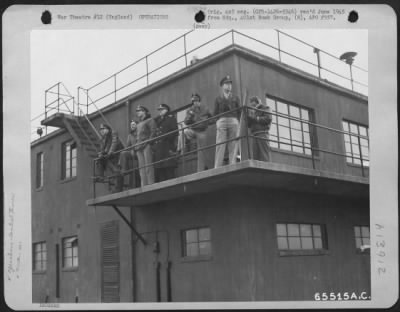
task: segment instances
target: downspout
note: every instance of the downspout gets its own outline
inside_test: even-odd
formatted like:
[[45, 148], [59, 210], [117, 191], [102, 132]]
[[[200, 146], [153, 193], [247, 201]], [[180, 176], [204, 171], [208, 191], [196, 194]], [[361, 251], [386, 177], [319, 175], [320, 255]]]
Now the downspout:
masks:
[[[136, 302], [137, 301], [136, 294], [136, 249], [135, 236], [133, 231], [130, 231], [131, 235], [131, 255], [132, 265], [131, 269], [132, 277], [132, 302]], [[131, 205], [130, 214], [130, 218], [131, 224], [133, 224], [135, 219], [134, 220], [135, 214], [135, 207]]]

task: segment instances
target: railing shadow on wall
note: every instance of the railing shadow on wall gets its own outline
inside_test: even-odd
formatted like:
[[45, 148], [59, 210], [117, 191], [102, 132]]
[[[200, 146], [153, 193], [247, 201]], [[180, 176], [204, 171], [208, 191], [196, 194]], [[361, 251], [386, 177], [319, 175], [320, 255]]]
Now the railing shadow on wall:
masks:
[[[357, 169], [345, 174], [362, 177], [368, 177], [369, 173], [369, 137], [332, 128], [306, 120], [282, 114], [274, 111], [268, 112], [244, 105], [237, 109], [214, 116], [202, 121], [188, 126], [184, 125], [177, 130], [152, 138], [112, 153], [113, 156], [119, 155], [123, 152], [135, 150], [140, 146], [156, 142], [171, 136], [179, 136], [183, 141], [182, 148], [177, 150], [175, 154], [169, 157], [133, 168], [128, 168], [119, 172], [113, 172], [100, 178], [96, 176], [96, 167], [101, 159], [100, 157], [93, 160], [93, 183], [94, 199], [96, 195], [96, 183], [100, 182], [115, 185], [117, 180], [130, 175], [131, 180], [141, 169], [149, 167], [154, 168], [158, 164], [171, 160], [177, 160], [178, 164], [176, 171], [176, 177], [183, 176], [197, 172], [193, 168], [193, 164], [199, 151], [206, 153], [206, 157], [210, 158], [218, 145], [233, 142], [237, 145], [237, 152], [235, 156], [235, 162], [250, 159], [254, 159], [252, 150], [255, 140], [262, 140], [267, 141], [274, 156], [268, 160], [272, 163], [283, 163], [280, 154], [285, 154], [290, 149], [289, 157], [309, 160], [305, 161], [291, 162], [293, 166], [343, 174], [343, 168], [348, 164]], [[213, 124], [218, 118], [239, 110], [241, 115], [237, 136], [233, 139], [208, 145], [201, 148], [196, 147], [189, 150], [186, 149], [184, 130], [203, 123]], [[255, 135], [249, 131], [249, 115], [251, 111], [258, 112], [262, 114], [270, 114], [276, 122], [277, 117], [307, 125], [309, 138], [306, 138], [304, 131], [300, 139], [272, 135], [264, 136]], [[342, 142], [345, 135], [350, 135], [355, 141], [354, 146], [358, 147], [357, 151], [349, 151], [338, 148], [334, 149], [319, 148], [317, 134], [324, 130], [334, 136], [341, 136], [336, 142]], [[332, 162], [332, 156], [341, 166], [335, 167], [325, 166], [328, 162]], [[367, 150], [363, 149], [362, 139], [367, 143]], [[187, 167], [188, 162], [192, 162], [191, 169]], [[125, 189], [133, 188], [126, 184]], [[329, 155], [329, 158], [322, 155]]]

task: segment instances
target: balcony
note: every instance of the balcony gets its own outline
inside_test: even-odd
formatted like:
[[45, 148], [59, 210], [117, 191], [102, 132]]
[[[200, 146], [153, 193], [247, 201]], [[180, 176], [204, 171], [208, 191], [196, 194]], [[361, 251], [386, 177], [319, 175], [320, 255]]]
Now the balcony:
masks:
[[[228, 188], [239, 188], [244, 186], [274, 190], [283, 190], [344, 196], [351, 198], [369, 198], [369, 165], [368, 152], [369, 144], [368, 137], [347, 131], [330, 128], [307, 119], [290, 116], [275, 111], [267, 112], [248, 106], [243, 106], [236, 111], [240, 111], [240, 117], [238, 136], [231, 141], [237, 144], [236, 162], [219, 167], [197, 172], [195, 166], [197, 159], [197, 153], [201, 150], [213, 159], [216, 146], [227, 142], [207, 145], [201, 149], [195, 147], [190, 150], [182, 148], [169, 158], [123, 171], [107, 175], [104, 180], [113, 185], [118, 178], [132, 174], [145, 167], [153, 167], [157, 163], [176, 158], [178, 165], [175, 172], [176, 177], [168, 180], [134, 188], [124, 185], [118, 192], [96, 195], [96, 178], [94, 182], [94, 193], [92, 199], [87, 200], [87, 205], [116, 206], [122, 206], [145, 205], [200, 194], [204, 194]], [[250, 116], [252, 113], [268, 114], [273, 118], [268, 140], [271, 150], [271, 157], [269, 161], [265, 161], [254, 159], [253, 148], [254, 140], [260, 140], [258, 136], [253, 134], [248, 127]], [[308, 132], [303, 131], [300, 139], [291, 136], [288, 138], [272, 130], [286, 124], [283, 120], [290, 120], [290, 124], [300, 123], [302, 129], [308, 128]], [[326, 148], [330, 144], [323, 144], [327, 140], [335, 140], [341, 143], [348, 135], [354, 143], [351, 150], [330, 149]], [[194, 125], [187, 126], [181, 123], [177, 130], [140, 143], [147, 143], [151, 144], [155, 141], [176, 134], [183, 140], [183, 146], [187, 145], [184, 139], [184, 130]], [[223, 117], [224, 113], [204, 121], [210, 123], [215, 122], [216, 118]], [[114, 153], [116, 154], [136, 148], [137, 144]], [[95, 159], [93, 163], [93, 173], [94, 177], [96, 162], [100, 159]], [[289, 134], [293, 130], [289, 128]]]

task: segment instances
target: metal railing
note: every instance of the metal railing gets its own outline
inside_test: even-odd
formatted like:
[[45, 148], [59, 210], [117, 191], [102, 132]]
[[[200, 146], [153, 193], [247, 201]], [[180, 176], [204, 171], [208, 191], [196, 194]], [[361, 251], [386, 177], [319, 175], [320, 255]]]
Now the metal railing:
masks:
[[[139, 89], [163, 78], [162, 74], [157, 78], [152, 81], [149, 79], [163, 69], [173, 64], [177, 65], [173, 70], [164, 74], [167, 75], [192, 65], [188, 60], [189, 55], [205, 47], [209, 47], [218, 41], [226, 41], [225, 47], [232, 45], [243, 46], [250, 46], [259, 45], [260, 53], [273, 58], [282, 63], [292, 65], [293, 60], [298, 61], [297, 67], [322, 79], [335, 82], [354, 91], [356, 86], [360, 88], [365, 88], [365, 94], [369, 85], [354, 78], [353, 72], [356, 70], [360, 73], [368, 73], [366, 70], [353, 64], [347, 64], [335, 56], [301, 40], [282, 31], [276, 29], [276, 43], [258, 39], [233, 29], [221, 34], [193, 48], [188, 47], [188, 37], [195, 36], [196, 32], [192, 30], [178, 37], [99, 82], [86, 89], [82, 87], [78, 87], [78, 104], [87, 114], [91, 112], [90, 107], [97, 103], [99, 107], [103, 107], [102, 100], [106, 105], [114, 103]], [[171, 52], [172, 58], [151, 70], [150, 68], [151, 63], [158, 54], [178, 43], [180, 44]], [[289, 40], [291, 44], [296, 43], [307, 49], [307, 53], [313, 56], [307, 58], [296, 54], [288, 48], [283, 47], [283, 39]], [[139, 76], [134, 79], [123, 79], [123, 75], [129, 74], [129, 77], [139, 73]], [[348, 67], [348, 73], [339, 72], [338, 67]], [[277, 53], [265, 53], [264, 47], [276, 52]], [[129, 90], [126, 89], [137, 83], [138, 86]], [[203, 54], [203, 58], [211, 54], [212, 52]], [[178, 48], [182, 50], [181, 54], [177, 51]], [[132, 70], [132, 74], [127, 73], [128, 70]], [[325, 58], [325, 64], [322, 63]]]
[[[288, 150], [271, 147], [274, 144], [284, 144], [292, 147], [296, 147], [305, 149], [305, 140], [290, 140], [290, 142], [284, 141], [282, 137], [275, 139], [267, 138], [250, 133], [249, 128], [249, 111], [253, 110], [260, 113], [296, 121], [303, 123], [308, 125], [311, 138], [311, 143], [307, 148], [311, 150], [311, 154], [299, 153], [294, 152], [290, 154], [294, 157], [299, 157], [309, 159], [309, 168], [317, 170], [323, 170], [324, 162], [328, 162], [333, 161], [320, 156], [321, 154], [325, 154], [342, 159], [341, 164], [341, 169], [345, 168], [349, 158], [358, 160], [360, 164], [355, 166], [360, 168], [362, 178], [367, 176], [366, 169], [369, 169], [369, 155], [363, 155], [360, 139], [364, 139], [369, 142], [368, 137], [332, 128], [299, 118], [290, 116], [273, 111], [267, 113], [262, 110], [247, 106], [243, 106], [234, 110], [220, 114], [190, 125], [186, 125], [177, 130], [155, 137], [146, 140], [112, 153], [110, 155], [114, 156], [119, 155], [125, 151], [137, 150], [139, 146], [149, 144], [153, 146], [154, 142], [162, 140], [172, 135], [180, 135], [185, 138], [184, 130], [203, 123], [212, 124], [219, 118], [234, 111], [241, 111], [241, 121], [239, 124], [240, 130], [235, 138], [218, 143], [211, 144], [206, 146], [188, 151], [185, 150], [185, 144], [181, 150], [177, 150], [175, 155], [145, 164], [140, 164], [134, 168], [126, 168], [119, 172], [113, 172], [109, 175], [105, 175], [102, 182], [117, 181], [115, 180], [130, 174], [134, 174], [144, 168], [151, 167], [154, 169], [155, 165], [174, 159], [178, 161], [182, 173], [180, 176], [191, 174], [185, 171], [185, 164], [189, 155], [196, 154], [200, 151], [212, 153], [211, 149], [215, 149], [218, 145], [225, 144], [232, 141], [236, 141], [239, 146], [239, 154], [234, 156], [242, 161], [248, 159], [253, 159], [252, 154], [252, 140], [267, 140], [273, 153], [286, 153]], [[346, 134], [358, 138], [358, 143], [359, 153], [350, 155], [348, 151], [330, 150], [318, 146], [316, 139], [320, 131], [327, 131], [332, 134], [340, 135], [342, 136]], [[101, 159], [100, 157], [93, 160], [93, 174], [94, 182], [93, 186], [94, 198], [96, 197], [96, 185], [97, 181], [96, 172], [96, 167]], [[273, 161], [270, 158], [270, 162], [283, 163], [278, 160]], [[299, 161], [296, 166], [304, 167]], [[334, 169], [326, 169], [334, 172]], [[278, 159], [278, 156], [273, 157]]]
[[45, 91], [45, 119], [49, 117], [49, 113], [52, 111], [67, 113], [73, 115], [75, 114], [75, 104], [74, 98], [69, 92], [65, 86], [62, 82], [59, 82], [54, 85], [46, 90]]

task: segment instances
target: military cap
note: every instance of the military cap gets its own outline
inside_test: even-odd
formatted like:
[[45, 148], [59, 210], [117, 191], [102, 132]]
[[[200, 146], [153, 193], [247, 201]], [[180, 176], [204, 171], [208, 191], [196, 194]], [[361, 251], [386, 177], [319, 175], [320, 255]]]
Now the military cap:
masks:
[[192, 94], [191, 99], [192, 103], [193, 102], [196, 100], [201, 101], [201, 99], [200, 94], [199, 96], [196, 92], [195, 94]]
[[258, 96], [255, 96], [251, 97], [249, 101], [251, 102], [249, 103], [254, 102], [257, 104], [260, 104], [261, 102], [260, 98]]
[[228, 75], [226, 76], [225, 77], [221, 79], [220, 83], [220, 87], [221, 86], [226, 83], [232, 83], [231, 77]]
[[158, 110], [167, 109], [168, 113], [170, 111], [170, 107], [166, 104], [163, 103], [159, 105]]
[[147, 108], [145, 106], [139, 105], [138, 107], [137, 105], [136, 111], [143, 111], [147, 113], [149, 112]]

